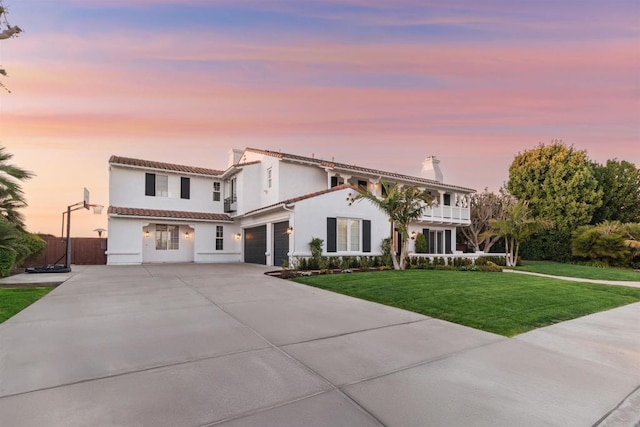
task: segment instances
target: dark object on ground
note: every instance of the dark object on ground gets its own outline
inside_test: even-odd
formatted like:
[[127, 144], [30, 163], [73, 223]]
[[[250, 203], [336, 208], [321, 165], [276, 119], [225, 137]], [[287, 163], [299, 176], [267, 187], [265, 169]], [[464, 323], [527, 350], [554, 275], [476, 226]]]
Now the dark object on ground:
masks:
[[71, 272], [71, 268], [64, 265], [48, 265], [46, 266], [39, 266], [26, 268], [25, 271], [27, 273], [66, 273]]

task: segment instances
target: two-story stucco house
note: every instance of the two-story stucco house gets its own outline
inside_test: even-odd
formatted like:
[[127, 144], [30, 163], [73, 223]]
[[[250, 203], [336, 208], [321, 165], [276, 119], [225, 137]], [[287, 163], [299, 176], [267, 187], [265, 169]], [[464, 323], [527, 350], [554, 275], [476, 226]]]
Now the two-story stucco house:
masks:
[[327, 255], [379, 255], [381, 241], [389, 236], [389, 224], [387, 216], [366, 201], [351, 202], [359, 187], [364, 187], [383, 197], [381, 182], [424, 187], [435, 196], [436, 204], [427, 209], [422, 219], [411, 225], [410, 232], [423, 232], [427, 238], [429, 254], [449, 254], [455, 250], [456, 226], [468, 225], [470, 214], [467, 201], [472, 189], [445, 184], [436, 159], [429, 156], [423, 164], [423, 176], [416, 177], [302, 156], [252, 148], [230, 150], [229, 167], [225, 171], [113, 156], [110, 160], [110, 188], [108, 260], [109, 265], [172, 262], [244, 262], [280, 266], [285, 258], [310, 255], [309, 242], [314, 238], [324, 239], [323, 252]]

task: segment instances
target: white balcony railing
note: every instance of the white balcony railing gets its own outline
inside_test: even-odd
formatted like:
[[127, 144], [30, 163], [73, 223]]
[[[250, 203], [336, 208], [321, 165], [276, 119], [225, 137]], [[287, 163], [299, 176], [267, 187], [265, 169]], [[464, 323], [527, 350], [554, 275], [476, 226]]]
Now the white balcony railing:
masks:
[[424, 212], [423, 218], [436, 221], [457, 223], [470, 221], [470, 209], [467, 207], [462, 207], [446, 206], [440, 205], [442, 206], [428, 207]]

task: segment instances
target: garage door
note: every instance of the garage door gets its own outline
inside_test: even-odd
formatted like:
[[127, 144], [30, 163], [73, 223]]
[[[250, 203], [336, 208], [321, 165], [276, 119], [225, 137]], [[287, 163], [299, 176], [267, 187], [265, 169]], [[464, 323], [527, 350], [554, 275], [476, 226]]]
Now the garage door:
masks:
[[244, 250], [244, 259], [246, 263], [266, 264], [266, 254], [265, 256], [266, 248], [266, 225], [245, 229]]
[[289, 234], [287, 234], [287, 229], [289, 226], [289, 222], [282, 222], [278, 223], [274, 223], [274, 252], [273, 250], [274, 258], [274, 266], [281, 267], [283, 260], [288, 259], [289, 245]]

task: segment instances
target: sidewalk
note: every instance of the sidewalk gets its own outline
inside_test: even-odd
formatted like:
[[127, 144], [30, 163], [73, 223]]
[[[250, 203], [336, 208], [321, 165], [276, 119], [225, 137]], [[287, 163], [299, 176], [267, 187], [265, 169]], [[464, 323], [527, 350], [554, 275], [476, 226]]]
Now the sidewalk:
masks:
[[153, 426], [374, 426], [475, 425], [561, 426], [634, 425], [640, 415], [633, 412], [640, 383], [640, 302], [529, 332], [511, 339], [401, 310], [263, 275], [267, 268], [246, 264], [190, 265], [91, 266], [75, 274], [42, 299], [0, 326], [0, 420], [10, 426], [148, 425]]
[[553, 278], [561, 280], [571, 281], [585, 283], [589, 283], [611, 285], [623, 286], [636, 287], [640, 287], [640, 282], [634, 281], [620, 281], [604, 280], [588, 279], [572, 277], [551, 275], [547, 274], [539, 273], [508, 269], [503, 269], [503, 272], [508, 273], [522, 274], [542, 277]]

